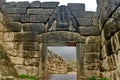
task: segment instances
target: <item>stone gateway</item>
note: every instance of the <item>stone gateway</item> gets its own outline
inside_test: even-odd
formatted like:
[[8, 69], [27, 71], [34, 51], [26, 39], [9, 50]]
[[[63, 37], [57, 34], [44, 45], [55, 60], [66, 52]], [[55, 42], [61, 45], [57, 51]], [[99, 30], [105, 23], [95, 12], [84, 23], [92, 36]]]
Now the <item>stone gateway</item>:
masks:
[[46, 74], [47, 70], [47, 47], [50, 46], [75, 46], [77, 50], [77, 80], [83, 80], [88, 77], [94, 76], [98, 78], [105, 77], [109, 79], [110, 80], [120, 80], [120, 0], [97, 0], [97, 6], [98, 4], [97, 11], [95, 12], [89, 11], [85, 11], [85, 4], [77, 3], [70, 3], [66, 6], [58, 6], [59, 2], [46, 2], [34, 1], [30, 3], [26, 1], [22, 2], [7, 2], [4, 0], [0, 0], [0, 79], [10, 79], [15, 80], [19, 77], [17, 76], [23, 74], [27, 75], [31, 75], [39, 77], [40, 80], [44, 80], [42, 79]]

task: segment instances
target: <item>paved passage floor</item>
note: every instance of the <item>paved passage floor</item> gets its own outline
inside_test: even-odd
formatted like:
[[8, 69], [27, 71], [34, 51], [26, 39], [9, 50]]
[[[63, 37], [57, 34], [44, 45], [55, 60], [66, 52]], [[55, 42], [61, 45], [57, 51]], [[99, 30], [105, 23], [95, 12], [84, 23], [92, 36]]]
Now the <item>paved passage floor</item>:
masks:
[[77, 75], [78, 74], [48, 74], [48, 76], [46, 80], [77, 80], [77, 77], [76, 79]]

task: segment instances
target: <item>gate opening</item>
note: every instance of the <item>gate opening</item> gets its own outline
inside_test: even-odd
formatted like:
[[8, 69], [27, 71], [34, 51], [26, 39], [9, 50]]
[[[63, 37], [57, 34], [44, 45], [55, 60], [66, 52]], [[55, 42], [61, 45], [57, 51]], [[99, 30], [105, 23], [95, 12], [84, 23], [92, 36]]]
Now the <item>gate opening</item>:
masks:
[[62, 46], [53, 46], [55, 47], [48, 46], [47, 61], [47, 74], [48, 74], [47, 78], [48, 76], [47, 80], [77, 80], [77, 71], [76, 56], [76, 47]]

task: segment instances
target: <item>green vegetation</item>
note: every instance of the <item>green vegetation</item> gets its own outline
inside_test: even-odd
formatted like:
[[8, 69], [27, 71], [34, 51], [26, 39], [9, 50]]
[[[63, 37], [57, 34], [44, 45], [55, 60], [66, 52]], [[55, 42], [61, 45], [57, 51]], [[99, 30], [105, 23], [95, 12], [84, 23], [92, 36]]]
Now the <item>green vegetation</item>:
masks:
[[92, 76], [92, 77], [85, 79], [88, 80], [108, 80], [110, 79], [104, 78], [96, 79], [96, 77]]
[[23, 74], [18, 76], [20, 77], [18, 78], [25, 79], [33, 80], [37, 80], [39, 79], [35, 76], [30, 76]]

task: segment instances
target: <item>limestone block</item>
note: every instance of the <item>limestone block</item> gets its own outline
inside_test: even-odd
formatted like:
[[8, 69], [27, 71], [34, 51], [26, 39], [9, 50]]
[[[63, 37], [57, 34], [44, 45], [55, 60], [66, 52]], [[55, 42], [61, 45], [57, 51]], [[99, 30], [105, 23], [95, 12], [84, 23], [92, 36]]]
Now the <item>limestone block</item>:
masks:
[[42, 14], [47, 15], [51, 15], [53, 13], [54, 9], [47, 9], [39, 8], [37, 9], [31, 8], [27, 10], [27, 14], [32, 14], [30, 15], [34, 14], [32, 15], [36, 14], [40, 14], [38, 15]]
[[41, 2], [39, 1], [33, 1], [32, 3], [31, 1], [30, 7], [33, 8], [40, 8], [41, 6]]
[[28, 14], [22, 14], [21, 16], [21, 20], [19, 20], [23, 23], [29, 23], [30, 21], [30, 15]]
[[4, 32], [6, 29], [3, 24], [0, 23], [0, 32]]
[[17, 56], [23, 58], [24, 58], [24, 52], [23, 54], [24, 50], [17, 50]]
[[15, 65], [16, 70], [19, 75], [23, 74], [27, 74], [26, 67], [27, 66], [19, 65]]
[[26, 32], [22, 33], [16, 33], [14, 39], [14, 41], [19, 42], [23, 42], [21, 41], [28, 42], [30, 41], [31, 42], [37, 41], [37, 33], [35, 32]]
[[14, 42], [3, 42], [3, 46], [8, 50], [14, 49]]
[[120, 2], [120, 0], [105, 0], [101, 1], [97, 0], [97, 2], [98, 6], [97, 11], [99, 17], [99, 21], [101, 25], [102, 24], [108, 19], [112, 12], [114, 12], [115, 9], [117, 9], [115, 8], [119, 6]]
[[27, 68], [26, 66], [27, 74], [28, 75], [32, 75], [37, 76], [38, 75], [38, 71], [39, 71], [37, 67], [33, 66], [28, 66]]
[[99, 70], [100, 66], [100, 64], [98, 63], [92, 63], [88, 65], [84, 65], [85, 69], [90, 70]]
[[116, 50], [115, 48], [116, 51], [120, 49], [120, 31], [119, 31], [115, 34], [114, 39], [115, 44]]
[[101, 41], [101, 37], [99, 36], [89, 36], [85, 38], [85, 42], [88, 43], [100, 43]]
[[38, 34], [45, 32], [45, 25], [42, 23], [27, 23], [23, 25], [23, 30], [27, 32], [32, 31], [38, 32]]
[[42, 4], [41, 2], [41, 7], [44, 8], [49, 8], [47, 9], [52, 8], [56, 8], [58, 6], [59, 2], [43, 2]]
[[113, 60], [112, 56], [108, 56], [110, 57], [107, 57], [107, 61], [110, 69], [108, 70], [115, 70], [116, 69], [116, 65], [114, 59]]
[[33, 58], [37, 58], [41, 56], [38, 55], [40, 55], [39, 51], [23, 51], [23, 55], [24, 53], [23, 57]]
[[99, 63], [99, 61], [100, 57], [98, 53], [85, 53], [84, 58], [84, 64]]
[[12, 63], [16, 65], [22, 65], [24, 61], [24, 59], [19, 57], [17, 57], [9, 56]]
[[7, 55], [12, 56], [16, 56], [17, 55], [17, 51], [14, 49], [8, 49], [10, 50], [6, 50], [7, 54]]
[[104, 45], [101, 50], [101, 54], [99, 55], [101, 55], [101, 59], [105, 59], [107, 55], [107, 51], [105, 45]]
[[16, 2], [12, 1], [13, 2], [6, 2], [6, 7], [9, 8], [16, 7]]
[[98, 23], [96, 18], [92, 18], [92, 24], [94, 25], [98, 25]]
[[15, 40], [14, 39], [14, 33], [12, 32], [5, 32], [3, 36], [3, 41], [7, 42]]
[[102, 30], [101, 35], [101, 46], [104, 46], [106, 42], [105, 36], [103, 35], [105, 34], [104, 31], [105, 30]]
[[23, 50], [23, 42], [15, 42], [14, 44], [16, 45], [14, 46], [16, 50]]
[[117, 65], [119, 68], [120, 64], [120, 51], [118, 51], [117, 56], [117, 63], [118, 61]]
[[68, 5], [72, 11], [85, 11], [85, 4], [75, 3], [69, 3]]
[[107, 40], [105, 44], [106, 50], [108, 56], [113, 54], [111, 42], [110, 40]]
[[87, 43], [89, 44], [85, 44], [85, 52], [99, 52], [100, 50], [100, 43]]
[[100, 35], [100, 31], [98, 27], [97, 26], [95, 27], [91, 27], [81, 26], [79, 27], [80, 33], [81, 35], [86, 36], [96, 36]]
[[0, 9], [1, 9], [6, 0], [0, 0]]
[[92, 26], [92, 22], [91, 18], [77, 18], [78, 24], [81, 26]]
[[6, 13], [11, 14], [25, 14], [26, 12], [26, 8], [7, 8], [7, 9]]
[[38, 51], [39, 49], [39, 44], [36, 42], [24, 42], [23, 44], [23, 48], [24, 50], [33, 51]]
[[100, 65], [100, 69], [103, 73], [103, 71], [107, 71], [110, 70], [109, 65], [107, 59], [108, 58], [106, 58], [102, 60]]
[[6, 14], [4, 17], [4, 21], [9, 22], [20, 22], [21, 15], [19, 14]]
[[43, 8], [39, 8], [33, 9], [35, 8], [29, 8], [31, 9], [27, 9], [27, 14], [32, 14], [30, 15], [34, 14], [32, 15], [37, 14], [43, 14], [44, 9]]
[[0, 42], [4, 41], [3, 40], [3, 32], [0, 32]]
[[35, 23], [39, 22], [42, 23], [46, 23], [50, 16], [51, 15], [31, 15], [30, 18], [30, 22], [37, 22]]
[[39, 64], [39, 58], [27, 58], [29, 57], [25, 58], [25, 60], [24, 64], [27, 66], [38, 66]]
[[89, 77], [94, 76], [99, 77], [100, 75], [100, 71], [98, 70], [85, 70], [84, 73], [86, 77]]
[[16, 3], [16, 7], [22, 8], [26, 8], [30, 6], [30, 3], [28, 1], [24, 1], [22, 2], [18, 2]]
[[17, 22], [7, 22], [5, 27], [9, 30], [8, 31], [16, 32], [20, 32], [22, 28], [23, 25], [21, 23]]
[[0, 24], [3, 20], [3, 15], [0, 11]]

